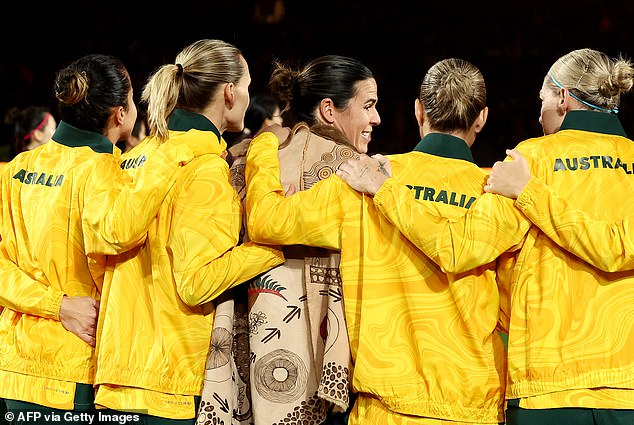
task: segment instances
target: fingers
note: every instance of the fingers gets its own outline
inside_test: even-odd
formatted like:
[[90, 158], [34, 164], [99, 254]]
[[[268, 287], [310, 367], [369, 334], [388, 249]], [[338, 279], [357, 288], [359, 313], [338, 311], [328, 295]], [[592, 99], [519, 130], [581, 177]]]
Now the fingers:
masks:
[[93, 321], [89, 321], [85, 323], [78, 323], [77, 328], [70, 331], [77, 336], [83, 341], [87, 343], [92, 346], [95, 346], [96, 340], [96, 329], [97, 321], [96, 316]]
[[523, 158], [520, 152], [516, 149], [507, 149], [506, 152], [506, 154], [514, 160], [518, 160], [519, 158]]
[[339, 168], [337, 172], [338, 173], [340, 171], [346, 174], [351, 174], [354, 169], [353, 165], [351, 164], [350, 164], [349, 160], [347, 161], [342, 163]]
[[96, 345], [96, 340], [94, 332], [93, 334], [76, 334], [81, 340], [85, 342], [89, 345], [93, 347]]
[[515, 148], [513, 149], [507, 149], [506, 152], [507, 155], [514, 160], [526, 162], [526, 158], [520, 153], [520, 151]]
[[92, 346], [95, 346], [96, 340], [96, 320], [91, 323], [74, 323], [68, 324], [68, 327], [65, 326], [67, 330], [75, 335], [83, 341], [87, 343]]
[[62, 306], [60, 310], [60, 320], [64, 328], [78, 337], [83, 341], [93, 346], [95, 345], [96, 329], [100, 302], [89, 296], [82, 296], [70, 297], [64, 296], [62, 302]]
[[297, 189], [295, 185], [294, 184], [290, 184], [288, 188], [285, 193], [285, 196], [290, 196], [296, 193], [297, 191]]

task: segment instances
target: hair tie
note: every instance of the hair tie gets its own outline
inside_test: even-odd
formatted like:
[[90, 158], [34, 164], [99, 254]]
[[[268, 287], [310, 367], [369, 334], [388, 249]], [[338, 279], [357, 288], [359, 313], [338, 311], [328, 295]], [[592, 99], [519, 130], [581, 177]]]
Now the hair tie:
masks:
[[51, 114], [47, 112], [45, 116], [41, 122], [32, 130], [23, 137], [23, 141], [25, 141], [29, 139], [33, 136], [34, 132], [37, 131], [42, 130], [42, 129], [47, 123], [51, 117]]
[[591, 108], [598, 111], [617, 114], [619, 111], [617, 106], [610, 108], [604, 108], [590, 103], [581, 99], [573, 93], [569, 89], [565, 89], [563, 85], [555, 78], [552, 72], [552, 68], [548, 71], [548, 75], [554, 84], [560, 89], [568, 90], [571, 97]]
[[175, 74], [179, 77], [183, 75], [184, 70], [183, 66], [179, 63], [176, 63], [177, 68], [178, 66], [177, 74]]

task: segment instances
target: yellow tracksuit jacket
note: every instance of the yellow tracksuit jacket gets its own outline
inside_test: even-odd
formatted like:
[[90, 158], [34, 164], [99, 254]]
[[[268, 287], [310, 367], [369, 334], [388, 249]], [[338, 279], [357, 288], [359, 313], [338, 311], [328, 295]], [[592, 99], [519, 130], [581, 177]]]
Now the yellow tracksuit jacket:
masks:
[[[264, 243], [302, 244], [341, 250], [341, 270], [346, 319], [354, 364], [353, 389], [360, 394], [356, 406], [369, 412], [376, 398], [382, 403], [378, 413], [361, 413], [354, 419], [366, 423], [387, 423], [385, 417], [392, 412], [420, 417], [440, 418], [475, 423], [498, 423], [503, 421], [505, 355], [503, 343], [496, 331], [499, 307], [494, 263], [457, 275], [444, 273], [412, 244], [375, 208], [370, 197], [357, 193], [338, 177], [334, 176], [319, 182], [310, 189], [285, 198], [279, 179], [278, 142], [273, 133], [264, 133], [251, 142], [246, 164], [248, 231], [252, 239]], [[395, 179], [402, 188], [412, 194], [412, 203], [424, 203], [438, 213], [450, 217], [461, 217], [480, 194], [486, 175], [473, 161], [466, 143], [452, 136], [436, 134], [424, 138], [414, 152], [390, 156]]]
[[[634, 408], [634, 272], [607, 273], [581, 260], [586, 257], [602, 268], [613, 269], [608, 263], [618, 264], [624, 260], [616, 254], [610, 259], [609, 247], [590, 248], [577, 232], [576, 217], [567, 211], [545, 212], [543, 205], [541, 214], [532, 216], [546, 232], [533, 225], [526, 234], [520, 250], [508, 256], [498, 271], [498, 281], [510, 295], [507, 399], [521, 398], [520, 407], [539, 408], [566, 407]], [[540, 178], [561, 196], [571, 208], [582, 210], [601, 220], [613, 221], [630, 214], [634, 206], [634, 143], [626, 137], [616, 116], [592, 111], [569, 111], [558, 133], [521, 142], [516, 148], [529, 160], [531, 174]], [[447, 272], [460, 272], [490, 261], [509, 248], [507, 239], [514, 234], [523, 234], [526, 218], [519, 210], [528, 212], [547, 198], [539, 197], [529, 188], [516, 202], [518, 210], [498, 195], [486, 194], [480, 197], [461, 220], [442, 220], [432, 208], [411, 202], [411, 196], [393, 179], [388, 179], [374, 197], [374, 202], [383, 214], [402, 228], [408, 225], [407, 237]], [[580, 257], [559, 247], [556, 242], [572, 248]]]
[[550, 238], [556, 243], [585, 261], [602, 270], [608, 272], [634, 269], [634, 229], [631, 214], [623, 219], [609, 220], [599, 218], [580, 209], [573, 208], [565, 197], [558, 196], [541, 178], [533, 176], [518, 197], [515, 206]]
[[[209, 348], [214, 312], [213, 300], [224, 291], [285, 261], [280, 250], [250, 242], [237, 246], [241, 224], [242, 210], [240, 199], [230, 183], [229, 167], [223, 157], [226, 145], [215, 126], [204, 116], [178, 109], [169, 118], [169, 143], [188, 145], [196, 157], [178, 171], [175, 185], [169, 192], [149, 230], [147, 240], [139, 247], [121, 256], [109, 258], [102, 297], [97, 338], [98, 364], [96, 378], [98, 388], [95, 403], [119, 410], [135, 410], [166, 418], [185, 419], [194, 417], [193, 396], [201, 396], [205, 364]], [[151, 157], [157, 148], [157, 140], [151, 136], [125, 155], [121, 166], [133, 176], [144, 167], [140, 157]], [[230, 347], [217, 347], [219, 361], [230, 352]]]
[[93, 384], [95, 368], [94, 349], [65, 329], [59, 320], [59, 311], [63, 296], [91, 296], [99, 301], [106, 260], [105, 254], [116, 254], [132, 247], [144, 239], [146, 230], [169, 188], [174, 182], [177, 163], [160, 153], [138, 180], [139, 186], [131, 187], [119, 167], [120, 151], [102, 135], [78, 129], [62, 121], [50, 142], [37, 149], [19, 155], [0, 170], [1, 211], [0, 216], [0, 305], [5, 307], [0, 316], [0, 397], [15, 399], [61, 408], [73, 408], [74, 383]]

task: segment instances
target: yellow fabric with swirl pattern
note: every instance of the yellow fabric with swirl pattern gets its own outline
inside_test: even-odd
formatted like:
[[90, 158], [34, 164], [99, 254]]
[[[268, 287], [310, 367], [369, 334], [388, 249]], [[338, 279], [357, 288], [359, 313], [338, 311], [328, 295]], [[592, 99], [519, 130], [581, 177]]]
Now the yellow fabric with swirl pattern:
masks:
[[[446, 275], [401, 234], [374, 206], [371, 198], [357, 193], [337, 176], [322, 180], [309, 189], [285, 198], [279, 179], [278, 142], [273, 133], [263, 133], [252, 141], [246, 165], [248, 231], [253, 240], [265, 243], [303, 244], [341, 250], [341, 269], [346, 318], [354, 364], [353, 389], [360, 394], [357, 403], [363, 404], [367, 398], [378, 399], [384, 412], [412, 416], [422, 424], [429, 417], [476, 423], [498, 423], [503, 421], [505, 355], [503, 343], [496, 330], [499, 305], [493, 264], [459, 275]], [[434, 186], [438, 195], [430, 204], [447, 217], [458, 217], [466, 211], [461, 196], [448, 194], [452, 190], [465, 195], [465, 199], [480, 196], [485, 173], [471, 162], [416, 152], [406, 154], [390, 156], [393, 171], [403, 187], [420, 185]], [[351, 423], [383, 423], [384, 415], [372, 415], [377, 421], [352, 415]], [[439, 195], [443, 189], [449, 196]]]

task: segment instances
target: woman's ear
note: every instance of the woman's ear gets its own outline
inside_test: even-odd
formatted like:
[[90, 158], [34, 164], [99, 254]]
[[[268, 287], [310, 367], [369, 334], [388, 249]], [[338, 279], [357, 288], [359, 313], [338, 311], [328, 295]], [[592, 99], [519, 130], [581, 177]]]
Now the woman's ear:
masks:
[[572, 109], [571, 101], [573, 100], [568, 89], [561, 88], [558, 93], [559, 96], [557, 106], [558, 113], [561, 115], [565, 115], [568, 111]]
[[116, 106], [113, 116], [113, 118], [115, 126], [121, 126], [125, 122], [126, 114], [128, 113], [123, 106], [118, 106], [117, 108]]
[[330, 124], [334, 123], [335, 119], [334, 112], [334, 105], [333, 101], [329, 98], [324, 98], [326, 99], [322, 99], [319, 105], [319, 112], [322, 119], [326, 124]]
[[483, 128], [487, 120], [488, 116], [488, 107], [485, 106], [481, 111], [476, 119], [474, 123], [473, 128], [476, 134], [480, 132]]
[[232, 83], [226, 83], [224, 89], [224, 97], [225, 103], [228, 109], [232, 109], [235, 101], [234, 90], [234, 84]]
[[422, 127], [424, 123], [425, 119], [425, 110], [423, 105], [420, 99], [416, 98], [415, 101], [414, 109], [415, 117], [420, 128], [421, 127]]

